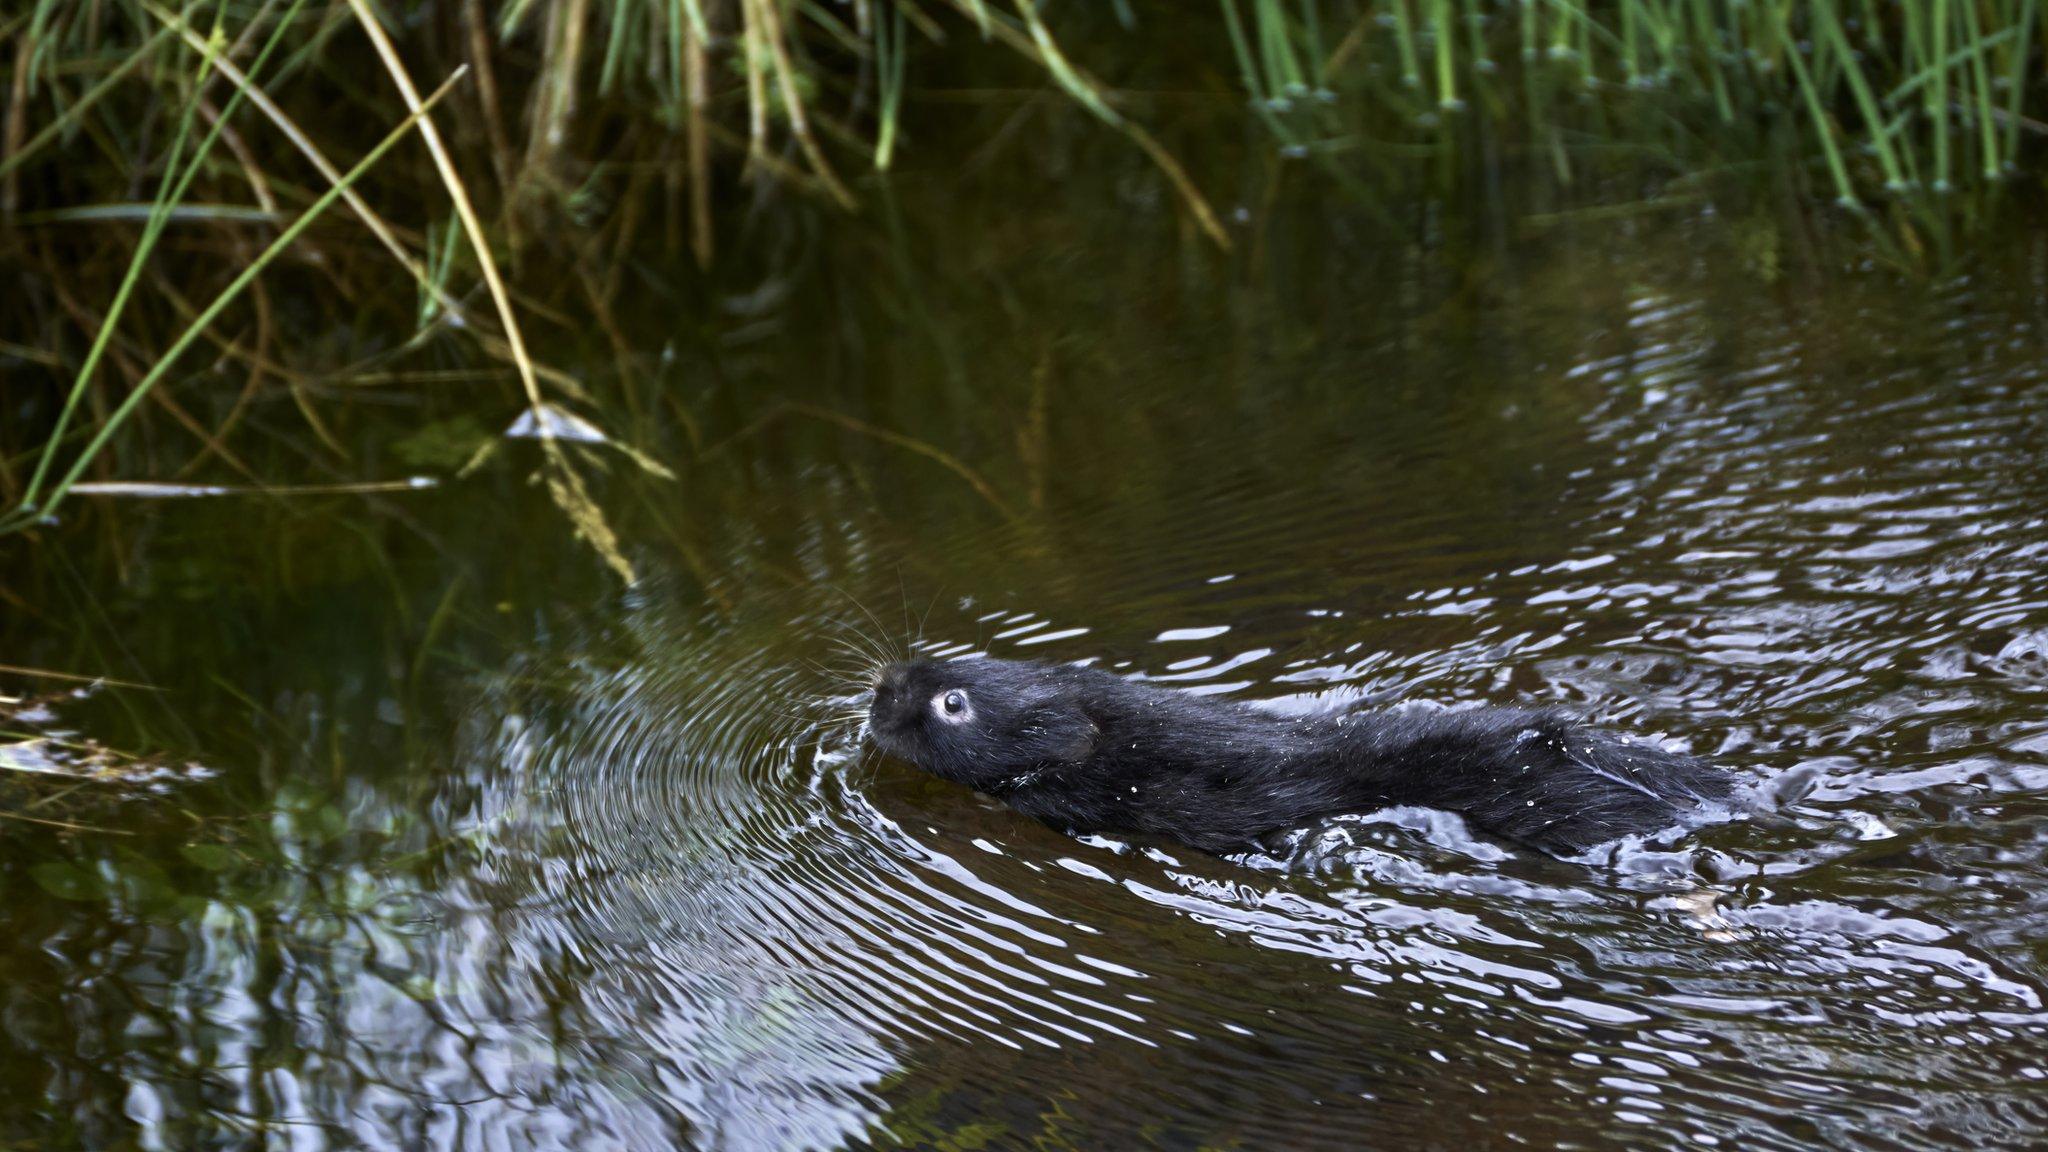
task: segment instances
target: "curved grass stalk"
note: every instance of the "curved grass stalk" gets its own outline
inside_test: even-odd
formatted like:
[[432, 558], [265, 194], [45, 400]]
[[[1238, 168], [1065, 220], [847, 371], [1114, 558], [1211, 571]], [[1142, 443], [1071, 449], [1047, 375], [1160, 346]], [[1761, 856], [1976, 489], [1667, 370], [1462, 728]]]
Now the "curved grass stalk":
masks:
[[[152, 0], [134, 0], [142, 8], [177, 33], [195, 49], [207, 55], [221, 75], [246, 92], [250, 104], [261, 111], [318, 173], [332, 186], [342, 174], [309, 136], [269, 95], [178, 16], [167, 11]], [[414, 282], [434, 296], [435, 302], [490, 354], [508, 361], [515, 359], [507, 340], [489, 331], [458, 298], [446, 292], [377, 211], [351, 188], [344, 188], [343, 200]], [[581, 384], [564, 372], [534, 360], [533, 371], [567, 394], [581, 395]]]
[[417, 90], [391, 42], [363, 0], [347, 0], [418, 123], [422, 137], [453, 202], [503, 326], [530, 406], [537, 412], [543, 402], [521, 330], [482, 227], [461, 180], [433, 122], [427, 116]]
[[858, 206], [852, 194], [840, 180], [819, 146], [811, 129], [801, 95], [796, 86], [796, 70], [788, 48], [777, 0], [750, 0], [760, 11], [763, 37], [766, 42], [791, 131], [815, 174], [841, 208], [851, 211]]
[[[1077, 101], [1126, 135], [1161, 169], [1201, 228], [1219, 248], [1228, 251], [1233, 247], [1229, 237], [1205, 198], [1176, 159], [1143, 127], [1117, 114], [1104, 101], [1085, 75], [1069, 62], [1031, 7], [1031, 0], [1015, 0], [1034, 30], [1027, 34], [1004, 21], [990, 21], [997, 38], [1015, 50], [1039, 62]], [[956, 7], [966, 11], [971, 0], [949, 0]]]
[[50, 491], [48, 500], [38, 509], [24, 505], [0, 520], [0, 533], [19, 531], [49, 513], [59, 504], [114, 435], [182, 356], [238, 297], [251, 286], [264, 269], [285, 251], [353, 185], [407, 135], [468, 71], [463, 65], [438, 87], [416, 111], [404, 119], [251, 262], [180, 335], [107, 418]]
[[926, 457], [957, 475], [1006, 519], [1015, 521], [1018, 515], [986, 479], [956, 456], [930, 443], [905, 434], [872, 424], [849, 415], [816, 405], [791, 401], [780, 406], [782, 411], [824, 421]]
[[[245, 94], [252, 105], [261, 111], [318, 173], [333, 186], [343, 174], [268, 94], [182, 19], [150, 0], [135, 0], [144, 10], [173, 30], [191, 46], [207, 55], [219, 72]], [[418, 283], [431, 287], [432, 282], [426, 271], [379, 214], [352, 189], [346, 189], [342, 199]], [[457, 317], [466, 317], [466, 308], [455, 298], [442, 294], [436, 298], [442, 309]]]
[[[479, 220], [454, 163], [394, 46], [364, 0], [347, 0], [412, 113], [439, 174], [453, 202], [507, 336], [528, 404], [538, 427], [548, 428], [539, 386], [512, 303]], [[557, 439], [544, 431], [540, 439], [549, 468], [545, 483], [557, 504], [570, 519], [575, 530], [628, 585], [636, 581], [636, 573], [618, 545], [616, 537]]]
[[160, 29], [96, 84], [70, 103], [46, 126], [9, 155], [0, 159], [0, 177], [4, 177], [41, 149], [56, 139], [139, 66], [150, 59], [153, 52], [170, 37], [170, 29]]
[[[240, 89], [200, 142], [189, 163], [180, 169], [184, 146], [200, 103], [199, 96], [220, 57], [216, 51], [207, 51], [195, 79], [193, 96], [181, 114], [159, 187], [132, 258], [59, 413], [49, 441], [50, 449], [41, 455], [19, 502], [23, 511], [35, 510], [55, 455], [55, 447], [64, 434], [94, 376], [150, 256], [204, 162], [242, 100]], [[304, 0], [295, 0], [252, 64], [252, 71], [259, 70], [283, 39]]]
[[1099, 119], [1114, 126], [1122, 126], [1123, 118], [1110, 107], [1096, 88], [1084, 80], [1069, 61], [1038, 15], [1036, 0], [1014, 0], [1014, 4], [1023, 20], [1044, 66], [1055, 81], [1079, 103]]

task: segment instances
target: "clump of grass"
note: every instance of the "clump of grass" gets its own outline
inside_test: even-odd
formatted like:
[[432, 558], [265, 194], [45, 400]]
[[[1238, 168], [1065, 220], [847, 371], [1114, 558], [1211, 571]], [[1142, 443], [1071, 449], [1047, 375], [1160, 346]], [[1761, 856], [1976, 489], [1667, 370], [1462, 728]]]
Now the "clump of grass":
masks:
[[[170, 213], [214, 137], [206, 138], [182, 179], [173, 179], [179, 147], [173, 144], [173, 160], [119, 292], [58, 415], [56, 427], [40, 454], [15, 511], [0, 519], [0, 533], [15, 530], [52, 511], [79, 480], [122, 425], [209, 326], [252, 282], [358, 179], [425, 116], [427, 109], [444, 97], [455, 81], [454, 76], [410, 115], [240, 271], [211, 303], [183, 330], [96, 427], [85, 444], [62, 471], [54, 471], [71, 415], [77, 412], [122, 308]], [[190, 127], [190, 114], [180, 122], [180, 138]]]
[[[687, 244], [700, 267], [715, 261], [719, 196], [780, 181], [854, 214], [861, 200], [840, 170], [863, 159], [885, 171], [902, 144], [907, 68], [917, 41], [940, 42], [948, 33], [916, 5], [862, 1], [848, 11], [787, 0], [517, 0], [491, 15], [474, 0], [397, 28], [364, 0], [197, 0], [176, 10], [151, 0], [82, 6], [36, 0], [30, 11], [0, 23], [0, 52], [14, 61], [1, 143], [0, 244], [38, 274], [25, 296], [2, 305], [9, 333], [41, 333], [5, 344], [56, 379], [50, 406], [23, 434], [0, 433], [0, 535], [42, 523], [81, 482], [159, 479], [112, 451], [153, 407], [198, 443], [178, 477], [212, 460], [260, 483], [228, 442], [268, 382], [282, 383], [315, 439], [336, 458], [348, 450], [315, 396], [386, 370], [389, 361], [458, 338], [511, 367], [534, 427], [556, 426], [546, 414], [594, 400], [582, 381], [541, 361], [523, 329], [534, 315], [567, 330], [589, 315], [618, 343], [620, 375], [634, 371], [611, 311], [620, 288], [616, 257], [635, 248], [650, 174], [687, 199]], [[1220, 245], [1229, 240], [1194, 182], [1143, 126], [1112, 109], [1109, 92], [1070, 59], [1030, 2], [1004, 12], [981, 0], [953, 0], [963, 27], [1039, 65], [1064, 92], [1152, 157], [1202, 228]], [[302, 322], [326, 308], [339, 326], [412, 332], [404, 350], [370, 364], [312, 364], [278, 342], [276, 282], [282, 279]], [[626, 580], [633, 572], [568, 449], [543, 433], [545, 485], [586, 541]], [[420, 291], [409, 325], [373, 301], [351, 318], [348, 306], [380, 295], [356, 248], [320, 217], [339, 200]], [[208, 421], [166, 388], [202, 345], [247, 381], [224, 415]], [[410, 76], [475, 70], [473, 132], [445, 136], [428, 117]], [[347, 174], [328, 156], [357, 148], [363, 123], [417, 124], [432, 165], [385, 165], [375, 192], [356, 186], [398, 141], [389, 135]], [[571, 274], [538, 291], [520, 286], [520, 265], [568, 263]], [[582, 143], [593, 131], [618, 134], [612, 160], [594, 164]], [[402, 224], [378, 204], [444, 204], [440, 213]], [[635, 206], [592, 228], [594, 202], [615, 196]], [[492, 307], [479, 311], [461, 282], [477, 274]], [[52, 232], [48, 228], [132, 220], [134, 228]], [[366, 83], [365, 56], [391, 79], [389, 87]], [[140, 205], [127, 190], [147, 179], [157, 190]], [[619, 169], [634, 171], [623, 194], [608, 182]], [[551, 288], [566, 281], [583, 297], [564, 301]], [[122, 269], [110, 283], [77, 274]]]
[[[1212, 6], [1052, 6], [1037, 0], [516, 0], [392, 8], [361, 0], [33, 0], [0, 22], [0, 257], [23, 269], [22, 288], [0, 299], [0, 368], [49, 381], [0, 432], [0, 533], [35, 526], [83, 482], [173, 479], [225, 468], [239, 485], [263, 482], [244, 458], [258, 412], [285, 400], [325, 481], [372, 480], [350, 456], [349, 407], [370, 388], [443, 370], [436, 357], [498, 365], [468, 402], [551, 427], [579, 407], [586, 427], [606, 427], [608, 404], [641, 413], [650, 372], [618, 319], [631, 256], [656, 244], [714, 270], [778, 186], [845, 220], [867, 214], [873, 182], [930, 146], [911, 121], [922, 69], [985, 74], [996, 58], [1133, 145], [1196, 234], [1220, 251], [1233, 241], [1197, 177], [1158, 136], [1158, 101], [1132, 99], [1104, 74], [1210, 93], [1221, 107], [1242, 96], [1273, 146], [1357, 187], [1361, 157], [1396, 166], [1443, 159], [1481, 118], [1569, 182], [1590, 145], [1656, 146], [1683, 164], [1728, 161], [1727, 150], [1699, 147], [1719, 126], [1736, 149], [1761, 147], [1757, 123], [1793, 125], [1820, 195], [1857, 209], [1882, 204], [1908, 229], [1965, 192], [1995, 187], [2021, 165], [2041, 101], [2039, 0], [1223, 0]], [[583, 536], [622, 577], [632, 573], [570, 451], [543, 435], [543, 481]], [[616, 379], [608, 389], [550, 364], [547, 348], [594, 334], [611, 346]], [[439, 94], [465, 110], [435, 126], [412, 80], [466, 70], [473, 82]], [[372, 355], [349, 362], [305, 334], [371, 332]], [[416, 129], [425, 148], [398, 147]]]
[[[1341, 136], [1344, 118], [1331, 107], [1339, 103], [1400, 107], [1415, 122], [1428, 124], [1478, 103], [1541, 134], [1566, 118], [1569, 102], [1644, 103], [1672, 115], [1700, 115], [1725, 126], [1748, 125], [1796, 111], [1837, 203], [1859, 210], [1878, 197], [1930, 208], [1926, 198], [1999, 181], [2019, 168], [2023, 131], [2045, 130], [2028, 116], [2041, 100], [2036, 0], [1880, 3], [1873, 0], [1517, 0], [1497, 5], [1471, 0], [1390, 0], [1342, 5], [1286, 0], [1220, 0], [1243, 80], [1261, 114], [1287, 145], [1301, 148]], [[1323, 28], [1335, 21], [1350, 26], [1337, 50], [1322, 56]]]

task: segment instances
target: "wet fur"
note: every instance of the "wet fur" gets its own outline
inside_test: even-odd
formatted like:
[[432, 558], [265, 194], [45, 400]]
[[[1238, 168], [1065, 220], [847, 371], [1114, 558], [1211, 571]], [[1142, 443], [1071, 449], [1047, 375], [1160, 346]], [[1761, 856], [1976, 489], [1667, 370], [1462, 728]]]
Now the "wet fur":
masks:
[[[898, 663], [877, 673], [868, 724], [879, 747], [938, 776], [1003, 799], [1020, 811], [1067, 832], [1155, 835], [1222, 855], [1261, 847], [1267, 836], [1338, 814], [1411, 804], [1455, 811], [1479, 830], [1557, 855], [1574, 855], [1609, 839], [1680, 825], [1701, 803], [1727, 797], [1727, 780], [1704, 760], [1637, 745], [1549, 709], [1414, 709], [1289, 717], [1123, 678], [1094, 668], [979, 659]], [[966, 693], [973, 713], [966, 723], [945, 723], [933, 701], [954, 688]]]

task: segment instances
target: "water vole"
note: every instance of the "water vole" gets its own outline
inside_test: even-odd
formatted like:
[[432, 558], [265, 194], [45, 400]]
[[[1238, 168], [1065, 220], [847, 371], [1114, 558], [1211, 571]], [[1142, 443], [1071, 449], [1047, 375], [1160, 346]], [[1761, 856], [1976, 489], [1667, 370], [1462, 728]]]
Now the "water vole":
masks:
[[1518, 709], [1402, 710], [1296, 717], [1129, 680], [1089, 667], [978, 659], [895, 663], [876, 673], [869, 730], [879, 748], [940, 777], [994, 796], [1053, 827], [1079, 834], [1098, 832], [1157, 835], [1221, 855], [1260, 847], [1264, 837], [1334, 815], [1409, 804], [1455, 811], [1479, 830], [1563, 856], [1624, 835], [1657, 831], [1683, 823], [1702, 804], [1728, 796], [1728, 780], [1703, 760], [1632, 743], [1555, 711]]

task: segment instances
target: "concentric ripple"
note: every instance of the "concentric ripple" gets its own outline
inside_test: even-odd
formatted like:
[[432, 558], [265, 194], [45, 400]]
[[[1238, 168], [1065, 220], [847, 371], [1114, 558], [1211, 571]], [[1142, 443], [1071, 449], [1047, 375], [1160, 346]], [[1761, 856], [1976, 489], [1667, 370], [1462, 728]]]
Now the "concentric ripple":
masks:
[[[1746, 1148], [2030, 1146], [2048, 1123], [2048, 978], [2037, 946], [2048, 929], [2048, 503], [2048, 386], [2030, 364], [1989, 372], [1969, 347], [1845, 349], [1821, 326], [1643, 288], [1576, 356], [1485, 419], [1422, 416], [1345, 429], [1316, 409], [1203, 426], [1248, 465], [1157, 477], [1144, 500], [1092, 502], [1050, 534], [951, 526], [890, 545], [854, 516], [805, 528], [815, 586], [762, 590], [737, 607], [700, 610], [660, 586], [535, 649], [479, 702], [467, 760], [483, 767], [468, 824], [482, 861], [449, 898], [480, 923], [446, 961], [472, 978], [457, 1004], [474, 1021], [523, 1020], [524, 1039], [629, 1146], [680, 1137], [710, 1148], [882, 1145], [1328, 1147], [1530, 1144]], [[859, 686], [841, 639], [860, 653], [916, 642], [928, 655], [1094, 661], [1131, 676], [1289, 709], [1364, 707], [1405, 699], [1555, 703], [1725, 762], [1762, 801], [1756, 816], [1614, 850], [1590, 865], [1553, 862], [1475, 837], [1446, 814], [1402, 809], [1305, 828], [1279, 856], [1217, 861], [1170, 845], [1069, 838], [859, 748]], [[1930, 307], [1964, 313], [1985, 306], [1962, 287]], [[860, 606], [903, 602], [901, 635]]]

